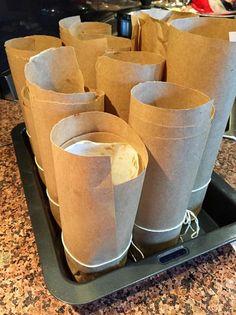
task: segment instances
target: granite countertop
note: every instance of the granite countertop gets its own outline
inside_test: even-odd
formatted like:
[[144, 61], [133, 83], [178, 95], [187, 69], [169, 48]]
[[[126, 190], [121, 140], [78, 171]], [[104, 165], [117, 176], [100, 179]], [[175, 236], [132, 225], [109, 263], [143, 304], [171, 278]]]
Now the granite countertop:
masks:
[[[94, 302], [84, 306], [78, 307], [67, 305], [53, 297], [46, 288], [43, 277], [33, 231], [28, 213], [25, 199], [10, 133], [11, 129], [17, 124], [23, 120], [18, 103], [0, 100], [1, 125], [0, 136], [0, 185], [1, 189], [0, 210], [0, 315], [79, 314], [147, 314], [195, 314], [199, 315], [208, 314], [236, 314], [236, 255], [231, 245], [226, 245], [220, 248], [161, 274], [150, 278], [137, 284]], [[236, 188], [236, 143], [232, 140], [223, 140], [221, 148], [216, 165], [215, 170], [223, 176], [229, 184]]]

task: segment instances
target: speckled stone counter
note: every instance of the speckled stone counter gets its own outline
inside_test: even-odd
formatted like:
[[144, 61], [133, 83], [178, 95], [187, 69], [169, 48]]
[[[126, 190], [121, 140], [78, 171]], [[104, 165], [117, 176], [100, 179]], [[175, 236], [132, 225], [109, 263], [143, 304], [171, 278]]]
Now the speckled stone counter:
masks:
[[[78, 308], [63, 303], [52, 296], [45, 286], [30, 219], [28, 214], [27, 207], [10, 135], [11, 129], [23, 119], [17, 102], [0, 101], [0, 115], [1, 119], [0, 144], [0, 185], [1, 189], [0, 206], [0, 315], [81, 314], [161, 314], [165, 315], [184, 314], [195, 314], [199, 315], [208, 314], [236, 314], [236, 255], [231, 246], [227, 245], [182, 265], [106, 297], [100, 300]], [[215, 170], [225, 177], [226, 181], [236, 188], [236, 143], [231, 140], [224, 140], [216, 164]]]

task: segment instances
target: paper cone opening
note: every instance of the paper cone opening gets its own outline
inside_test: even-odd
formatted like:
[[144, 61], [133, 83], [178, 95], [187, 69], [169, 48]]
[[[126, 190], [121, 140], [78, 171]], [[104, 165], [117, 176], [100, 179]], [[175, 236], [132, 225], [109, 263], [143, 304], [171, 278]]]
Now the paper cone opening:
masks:
[[164, 64], [164, 58], [158, 54], [147, 52], [133, 52], [120, 52], [99, 57], [96, 65], [97, 87], [105, 92], [106, 95], [105, 100], [105, 105], [106, 111], [117, 115], [126, 121], [128, 120], [129, 111], [130, 91], [137, 83], [152, 80], [158, 80], [162, 79]]
[[[25, 69], [25, 74], [27, 82], [31, 91], [32, 89], [35, 97], [39, 97], [40, 89], [44, 89], [44, 94], [46, 94], [45, 99], [47, 99], [47, 94], [53, 96], [57, 100], [58, 97], [61, 102], [62, 94], [66, 94], [66, 98], [68, 98], [68, 94], [79, 93], [84, 91], [84, 86], [83, 77], [76, 59], [76, 56], [73, 47], [61, 47], [59, 48], [53, 48], [46, 50], [35, 56], [31, 58], [29, 63], [26, 64]], [[43, 95], [40, 95], [42, 99]]]
[[[61, 215], [62, 228], [65, 242], [70, 252], [77, 259], [89, 265], [97, 264], [117, 257], [126, 247], [130, 240], [133, 225], [137, 209], [148, 157], [145, 146], [140, 139], [130, 127], [122, 120], [112, 115], [106, 113], [92, 112], [87, 112], [65, 118], [56, 124], [53, 128], [51, 133], [51, 137], [53, 153]], [[100, 142], [104, 139], [105, 141], [109, 139], [116, 142], [118, 138], [128, 143], [136, 150], [141, 158], [141, 162], [142, 171], [137, 177], [122, 184], [114, 186], [111, 179], [111, 165], [110, 158], [106, 156], [93, 157], [79, 156], [65, 151], [62, 146], [69, 143], [67, 142], [79, 138], [96, 139]], [[68, 190], [68, 185], [75, 188]]]
[[69, 31], [72, 36], [72, 41], [71, 45], [75, 48], [78, 62], [84, 77], [85, 86], [91, 88], [96, 88], [96, 77], [95, 66], [98, 57], [103, 55], [106, 52], [122, 51], [131, 49], [131, 41], [128, 39], [112, 36], [108, 34], [90, 33], [77, 33], [77, 26], [73, 24]]
[[[211, 176], [221, 141], [235, 97], [236, 83], [236, 60], [234, 57], [236, 53], [236, 47], [235, 43], [229, 41], [229, 31], [236, 31], [236, 21], [229, 19], [219, 19], [202, 18], [198, 19], [193, 19], [177, 20], [172, 23], [169, 34], [167, 65], [167, 80], [173, 82], [203, 91], [213, 99], [216, 111], [202, 159], [196, 178], [194, 190], [204, 185]], [[198, 201], [198, 208], [202, 204], [204, 195]], [[196, 202], [195, 195], [193, 204]], [[181, 58], [176, 58], [176, 56], [181, 56]], [[190, 199], [190, 209], [192, 202]]]

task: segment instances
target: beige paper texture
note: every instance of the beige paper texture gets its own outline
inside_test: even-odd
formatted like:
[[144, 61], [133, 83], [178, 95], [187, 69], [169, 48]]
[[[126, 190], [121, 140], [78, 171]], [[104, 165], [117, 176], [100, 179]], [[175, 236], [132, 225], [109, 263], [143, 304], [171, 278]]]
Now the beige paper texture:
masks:
[[19, 99], [21, 100], [21, 91], [25, 84], [24, 66], [28, 62], [30, 57], [37, 54], [42, 51], [51, 47], [58, 47], [62, 45], [60, 39], [55, 37], [42, 35], [35, 35], [31, 36], [23, 37], [11, 39], [5, 42], [5, 48], [10, 68], [17, 94]]
[[70, 33], [72, 34], [73, 38], [71, 44], [75, 49], [77, 57], [78, 62], [84, 77], [85, 86], [89, 88], [96, 88], [96, 75], [95, 66], [98, 57], [103, 55], [106, 51], [126, 51], [131, 49], [131, 42], [129, 39], [113, 36], [106, 34], [86, 33], [78, 34], [77, 28], [79, 25], [74, 24], [70, 29]]
[[[52, 146], [59, 200], [64, 241], [71, 254], [84, 264], [91, 265], [100, 264], [115, 258], [125, 250], [130, 241], [133, 226], [141, 192], [143, 181], [148, 160], [147, 152], [145, 146], [130, 126], [119, 118], [108, 113], [94, 112], [89, 112], [71, 116], [62, 120], [53, 127], [51, 135]], [[117, 140], [128, 143], [136, 150], [140, 158], [140, 174], [134, 179], [116, 186], [112, 186], [111, 173], [111, 165], [110, 158], [105, 156], [94, 157], [80, 156], [67, 152], [61, 147], [72, 139], [76, 141], [85, 139], [102, 142], [117, 142]], [[88, 268], [88, 272], [99, 270], [96, 268]], [[82, 271], [86, 271], [85, 266], [79, 266]]]
[[[183, 87], [174, 84], [162, 82], [145, 82], [134, 87], [131, 92], [130, 112], [129, 123], [140, 136], [148, 149], [149, 157], [149, 162], [147, 170], [137, 216], [134, 223], [147, 229], [160, 230], [173, 229], [183, 221], [188, 204], [197, 171], [205, 146], [210, 127], [211, 116], [210, 114], [213, 103], [208, 96], [198, 91]], [[138, 229], [134, 229], [134, 242], [139, 246], [141, 235], [147, 235], [147, 239], [142, 242], [142, 246], [147, 243], [151, 233], [144, 233]], [[190, 135], [188, 135], [186, 124], [182, 125], [183, 130], [182, 135], [180, 131], [181, 123], [186, 120], [185, 114], [193, 124], [190, 128]], [[173, 129], [172, 137], [166, 137], [170, 134], [163, 134], [162, 128]], [[169, 124], [169, 117], [174, 116], [176, 113], [176, 118], [173, 125]], [[143, 107], [142, 114], [137, 120], [135, 113], [137, 113], [142, 106]], [[173, 232], [165, 233], [165, 238], [169, 236], [169, 240], [171, 240]], [[174, 125], [178, 126], [176, 134]], [[153, 245], [153, 240], [150, 239], [150, 245]], [[159, 121], [163, 124], [160, 129]], [[148, 123], [152, 125], [148, 129]], [[169, 110], [170, 115], [166, 114]], [[196, 128], [195, 133], [193, 125]], [[154, 93], [150, 93], [152, 89]]]
[[[229, 19], [206, 18], [194, 19], [190, 18], [188, 19], [173, 21], [170, 30], [169, 37], [167, 63], [167, 80], [173, 82], [185, 85], [192, 88], [199, 89], [214, 99], [214, 104], [216, 109], [215, 118], [213, 122], [194, 186], [195, 190], [207, 183], [211, 176], [217, 154], [232, 106], [235, 98], [236, 82], [236, 43], [229, 43], [229, 31], [236, 31], [236, 21]], [[203, 200], [204, 195], [200, 191], [198, 200], [194, 195], [189, 206], [190, 210], [199, 207]]]
[[69, 28], [75, 23], [80, 23], [81, 21], [80, 16], [78, 15], [76, 16], [72, 16], [64, 18], [59, 21], [59, 27], [60, 37], [61, 39], [63, 44], [67, 46], [68, 45], [70, 45], [71, 41], [71, 35], [69, 31]]
[[105, 92], [105, 110], [120, 117], [126, 121], [128, 121], [129, 111], [130, 89], [138, 83], [150, 80], [161, 80], [162, 78], [165, 61], [162, 56], [154, 53], [130, 51], [131, 52], [119, 52], [99, 57], [96, 66], [97, 87]]

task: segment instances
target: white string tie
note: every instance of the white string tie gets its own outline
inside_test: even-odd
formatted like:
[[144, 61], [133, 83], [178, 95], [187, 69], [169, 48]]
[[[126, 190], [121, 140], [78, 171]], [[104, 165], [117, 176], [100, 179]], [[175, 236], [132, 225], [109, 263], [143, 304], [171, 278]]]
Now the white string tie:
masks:
[[192, 190], [192, 193], [199, 191], [200, 191], [208, 186], [211, 181], [211, 178], [210, 178], [207, 183], [200, 187], [196, 189]]
[[[190, 229], [192, 231], [191, 238], [192, 239], [198, 237], [200, 229], [199, 222], [199, 221], [195, 214], [191, 211], [187, 209], [186, 211], [185, 218], [183, 224], [183, 225], [187, 225], [183, 234], [180, 235], [180, 239], [183, 243], [184, 242], [184, 238]], [[194, 224], [195, 226], [195, 227], [193, 226]]]

